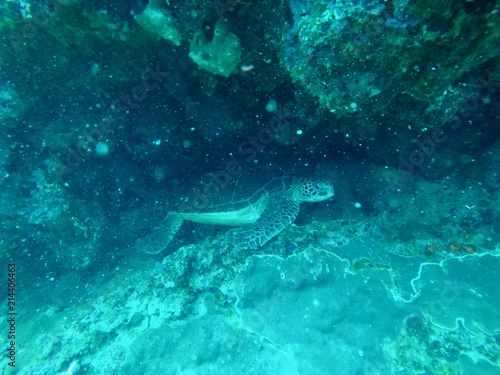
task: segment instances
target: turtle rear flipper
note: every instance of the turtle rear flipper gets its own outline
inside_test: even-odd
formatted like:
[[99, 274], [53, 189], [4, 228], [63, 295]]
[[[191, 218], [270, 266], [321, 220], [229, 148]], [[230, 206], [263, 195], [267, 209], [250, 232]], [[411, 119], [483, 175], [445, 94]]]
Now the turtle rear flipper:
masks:
[[161, 225], [154, 228], [152, 232], [143, 238], [138, 239], [135, 244], [136, 248], [149, 254], [156, 254], [161, 252], [171, 241], [178, 231], [184, 220], [181, 216], [175, 213], [169, 213]]
[[253, 224], [249, 226], [230, 230], [226, 233], [226, 237], [238, 248], [248, 247], [254, 249], [262, 246], [282, 231], [294, 221], [298, 215], [300, 208], [299, 203], [289, 200], [282, 200], [275, 204], [271, 204], [263, 213], [261, 217]]

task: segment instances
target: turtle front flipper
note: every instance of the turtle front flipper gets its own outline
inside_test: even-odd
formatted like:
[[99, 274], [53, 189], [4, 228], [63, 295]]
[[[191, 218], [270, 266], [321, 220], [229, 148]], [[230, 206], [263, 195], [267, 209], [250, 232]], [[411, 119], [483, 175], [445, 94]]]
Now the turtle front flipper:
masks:
[[263, 213], [261, 217], [252, 225], [245, 227], [237, 228], [230, 230], [226, 233], [226, 237], [238, 248], [248, 247], [254, 249], [262, 246], [282, 231], [294, 221], [298, 215], [300, 208], [299, 203], [289, 200], [282, 200], [275, 204], [271, 204]]
[[176, 213], [169, 213], [162, 224], [153, 229], [151, 233], [144, 237], [138, 239], [135, 243], [136, 248], [149, 254], [156, 254], [161, 252], [172, 240], [178, 231], [184, 220], [182, 216]]

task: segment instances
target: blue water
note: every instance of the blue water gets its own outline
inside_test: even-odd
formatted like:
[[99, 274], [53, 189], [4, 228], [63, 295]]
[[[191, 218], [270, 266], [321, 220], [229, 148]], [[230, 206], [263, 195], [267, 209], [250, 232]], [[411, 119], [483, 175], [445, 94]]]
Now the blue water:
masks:
[[4, 286], [0, 374], [41, 375], [128, 374], [181, 375], [500, 375], [500, 98], [499, 1], [407, 1], [297, 0], [119, 1], [19, 0], [0, 3], [0, 256]]

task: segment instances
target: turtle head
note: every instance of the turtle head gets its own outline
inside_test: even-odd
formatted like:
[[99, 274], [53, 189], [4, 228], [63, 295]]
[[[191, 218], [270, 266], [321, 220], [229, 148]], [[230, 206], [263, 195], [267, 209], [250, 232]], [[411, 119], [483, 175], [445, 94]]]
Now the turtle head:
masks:
[[292, 197], [295, 201], [300, 202], [315, 202], [322, 201], [328, 199], [334, 195], [334, 190], [333, 186], [329, 180], [323, 179], [300, 179], [293, 182], [292, 187]]

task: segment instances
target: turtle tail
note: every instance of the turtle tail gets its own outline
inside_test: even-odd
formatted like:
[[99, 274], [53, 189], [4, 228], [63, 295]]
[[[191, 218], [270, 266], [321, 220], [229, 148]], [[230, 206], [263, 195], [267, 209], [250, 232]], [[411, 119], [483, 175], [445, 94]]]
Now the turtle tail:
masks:
[[146, 236], [138, 239], [135, 243], [136, 248], [148, 254], [156, 254], [161, 252], [172, 240], [178, 231], [184, 220], [181, 215], [174, 213], [169, 213], [162, 224], [154, 228], [152, 232]]

